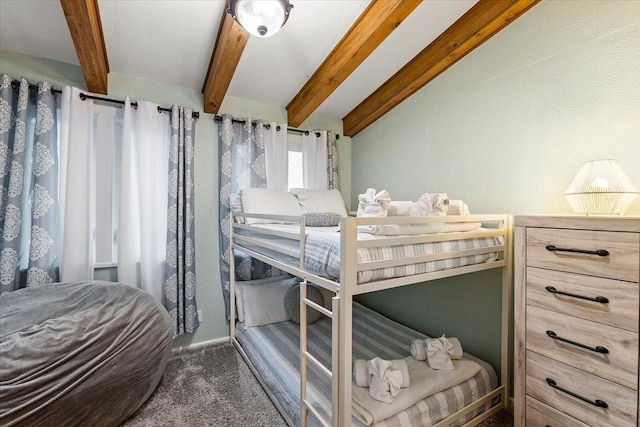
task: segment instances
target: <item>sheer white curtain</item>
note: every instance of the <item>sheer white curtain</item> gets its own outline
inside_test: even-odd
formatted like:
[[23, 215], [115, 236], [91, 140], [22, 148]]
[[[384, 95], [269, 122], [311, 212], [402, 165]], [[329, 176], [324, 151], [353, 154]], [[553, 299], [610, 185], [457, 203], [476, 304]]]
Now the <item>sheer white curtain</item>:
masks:
[[166, 256], [169, 147], [171, 136], [170, 131], [169, 114], [159, 114], [156, 104], [139, 100], [136, 111], [132, 108], [128, 97], [125, 101], [123, 123], [123, 140], [120, 175], [120, 191], [118, 245], [118, 281], [136, 286], [148, 292], [159, 302], [163, 303], [164, 263]]
[[266, 182], [267, 188], [288, 190], [288, 158], [287, 123], [279, 124], [273, 122], [269, 122], [268, 127], [263, 125], [264, 133], [265, 162], [266, 174]]
[[303, 170], [304, 187], [308, 189], [320, 189], [324, 190], [328, 188], [327, 165], [327, 131], [310, 131], [308, 134], [302, 133], [302, 140]]
[[60, 130], [60, 173], [59, 200], [60, 205], [59, 230], [61, 254], [60, 273], [60, 281], [76, 281], [93, 279], [93, 271], [95, 260], [94, 234], [95, 230], [95, 182], [92, 171], [95, 160], [93, 145], [93, 101], [89, 99], [83, 101], [79, 96], [80, 90], [74, 87], [67, 87], [62, 90]]

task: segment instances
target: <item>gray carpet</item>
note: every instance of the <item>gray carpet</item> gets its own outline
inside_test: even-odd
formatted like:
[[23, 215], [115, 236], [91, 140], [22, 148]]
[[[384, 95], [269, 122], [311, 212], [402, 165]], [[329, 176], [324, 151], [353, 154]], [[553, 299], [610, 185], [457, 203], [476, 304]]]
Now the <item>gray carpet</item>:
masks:
[[[224, 427], [228, 426], [259, 427], [279, 427], [287, 425], [244, 361], [233, 345], [226, 343], [193, 351], [189, 351], [172, 356], [167, 365], [165, 373], [157, 389], [146, 403], [128, 420], [124, 423], [123, 427], [199, 426]], [[513, 427], [512, 413], [502, 410], [478, 425], [480, 427]]]
[[168, 362], [165, 373], [158, 387], [147, 402], [128, 420], [123, 424], [127, 427], [194, 426], [224, 427], [229, 426], [286, 426], [285, 422], [244, 361], [232, 344], [222, 344], [173, 355]]

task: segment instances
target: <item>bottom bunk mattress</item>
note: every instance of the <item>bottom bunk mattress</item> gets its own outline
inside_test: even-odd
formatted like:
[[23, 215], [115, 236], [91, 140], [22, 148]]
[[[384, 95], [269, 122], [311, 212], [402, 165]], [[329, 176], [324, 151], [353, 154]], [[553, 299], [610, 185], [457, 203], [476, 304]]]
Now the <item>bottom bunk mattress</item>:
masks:
[[[300, 425], [299, 325], [289, 321], [244, 329], [243, 323], [238, 323], [235, 336], [268, 389], [283, 411], [290, 424]], [[471, 360], [479, 365], [479, 371], [469, 379], [427, 397], [391, 417], [372, 423], [357, 415], [359, 409], [354, 408], [353, 426], [371, 425], [388, 427], [403, 426], [431, 426], [496, 388], [498, 384], [496, 372], [488, 363], [465, 353], [464, 359]], [[387, 360], [406, 358], [411, 355], [411, 341], [420, 338], [427, 338], [425, 335], [399, 324], [364, 306], [354, 303], [353, 318], [353, 359], [369, 360], [377, 357]], [[308, 364], [307, 398], [326, 420], [331, 418], [331, 381], [311, 364]], [[331, 321], [323, 316], [321, 320], [308, 326], [308, 351], [327, 367], [331, 367]], [[489, 408], [492, 404], [486, 404], [458, 423], [463, 423]], [[321, 425], [309, 412], [307, 425], [316, 426]]]

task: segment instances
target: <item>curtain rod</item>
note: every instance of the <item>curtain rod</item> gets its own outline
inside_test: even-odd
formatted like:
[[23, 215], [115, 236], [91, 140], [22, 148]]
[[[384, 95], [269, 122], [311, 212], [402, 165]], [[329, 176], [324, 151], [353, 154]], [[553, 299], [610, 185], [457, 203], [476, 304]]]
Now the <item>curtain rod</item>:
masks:
[[[82, 93], [80, 93], [80, 97], [82, 100], [91, 99], [115, 103], [122, 105], [124, 105], [124, 100], [119, 100], [107, 98], [103, 98]], [[171, 108], [168, 108], [157, 106], [158, 112], [172, 112]], [[20, 83], [20, 81], [13, 79], [11, 83], [12, 88], [16, 88]], [[193, 118], [199, 118], [199, 112], [195, 111], [191, 113]], [[62, 91], [52, 87], [51, 91], [54, 93], [62, 93]], [[29, 88], [37, 88], [37, 85], [29, 84]], [[137, 108], [137, 102], [133, 101], [135, 102], [131, 102], [131, 105]]]
[[[79, 95], [80, 99], [84, 100], [88, 99], [97, 100], [105, 102], [109, 102], [124, 105], [125, 101], [116, 99], [99, 97], [91, 95], [86, 94], [81, 92]], [[158, 106], [157, 109], [159, 113], [164, 112], [172, 112], [171, 108], [167, 108]], [[193, 110], [192, 115], [193, 118], [199, 118], [199, 112]], [[138, 105], [135, 101], [130, 103], [133, 107], [137, 108]]]
[[[18, 80], [13, 79], [11, 82], [11, 85], [13, 89], [16, 89], [20, 83], [20, 81]], [[52, 93], [62, 93], [62, 91], [57, 89], [54, 89], [52, 85], [51, 89]], [[38, 86], [34, 84], [28, 84], [29, 88], [32, 89], [37, 88]]]
[[[286, 127], [288, 132], [293, 132], [304, 133], [305, 135], [309, 135], [310, 131], [308, 130], [303, 130], [290, 127]], [[247, 122], [244, 120], [236, 119], [232, 119], [232, 122], [245, 124]], [[222, 117], [218, 115], [215, 115], [214, 119], [216, 120], [214, 121], [221, 121]], [[277, 124], [276, 131], [280, 131], [282, 126], [278, 125]], [[270, 129], [270, 124], [265, 124], [266, 129]], [[320, 132], [315, 132], [317, 138], [320, 136]], [[339, 134], [335, 134], [336, 140], [340, 138]], [[252, 125], [256, 124], [252, 122]]]
[[[296, 133], [308, 135], [310, 134], [310, 130], [304, 130], [288, 127], [287, 128], [287, 132], [291, 132]], [[278, 125], [276, 127], [276, 131], [280, 131], [282, 126]], [[315, 132], [316, 137], [320, 137], [320, 132]], [[270, 129], [270, 125], [268, 124], [266, 125], [267, 129]]]

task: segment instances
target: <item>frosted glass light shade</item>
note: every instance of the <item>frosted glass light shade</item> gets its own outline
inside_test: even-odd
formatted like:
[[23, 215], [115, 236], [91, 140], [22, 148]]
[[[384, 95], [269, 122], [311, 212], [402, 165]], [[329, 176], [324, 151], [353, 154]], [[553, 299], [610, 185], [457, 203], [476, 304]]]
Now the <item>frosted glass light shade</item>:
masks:
[[585, 163], [581, 168], [565, 193], [564, 197], [576, 213], [591, 214], [623, 214], [633, 202], [639, 193], [630, 180], [615, 160], [593, 160]]
[[259, 37], [268, 37], [277, 33], [287, 20], [291, 8], [293, 7], [288, 0], [229, 0], [229, 12], [240, 25], [248, 31], [251, 35]]

